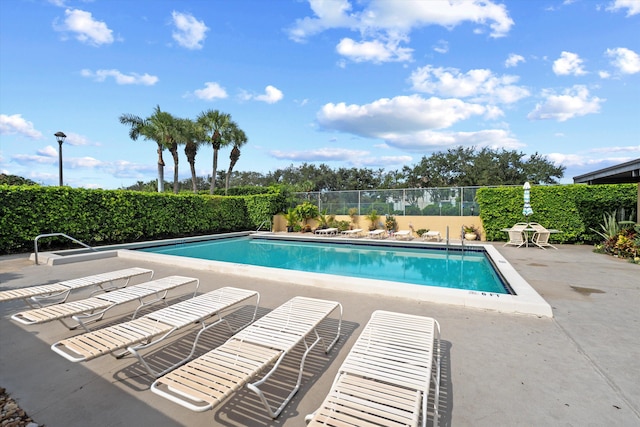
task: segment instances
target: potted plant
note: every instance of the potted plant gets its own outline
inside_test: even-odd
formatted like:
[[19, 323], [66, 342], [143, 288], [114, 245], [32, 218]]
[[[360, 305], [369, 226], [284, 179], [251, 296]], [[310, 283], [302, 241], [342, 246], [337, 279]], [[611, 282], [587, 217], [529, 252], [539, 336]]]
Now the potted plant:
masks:
[[476, 226], [475, 225], [471, 225], [469, 226], [463, 226], [464, 232], [464, 239], [467, 240], [480, 240], [481, 236], [480, 237], [480, 232]]
[[357, 228], [358, 224], [358, 208], [354, 207], [353, 207], [348, 210], [348, 214], [351, 220], [351, 223], [350, 228], [353, 229]]
[[393, 215], [388, 215], [385, 222], [386, 229], [391, 232], [396, 231], [398, 226], [397, 222]]
[[291, 208], [289, 208], [287, 212], [283, 215], [287, 223], [287, 232], [293, 232], [294, 230], [295, 225], [299, 223], [299, 218], [295, 210]]
[[302, 226], [303, 231], [311, 231], [311, 227], [308, 223], [308, 220], [318, 218], [319, 214], [319, 210], [317, 206], [309, 202], [305, 202], [298, 205], [295, 209], [297, 215], [303, 222], [303, 228]]
[[372, 209], [370, 213], [366, 215], [366, 217], [370, 222], [371, 223], [369, 229], [371, 231], [375, 230], [377, 227], [380, 217], [375, 209]]

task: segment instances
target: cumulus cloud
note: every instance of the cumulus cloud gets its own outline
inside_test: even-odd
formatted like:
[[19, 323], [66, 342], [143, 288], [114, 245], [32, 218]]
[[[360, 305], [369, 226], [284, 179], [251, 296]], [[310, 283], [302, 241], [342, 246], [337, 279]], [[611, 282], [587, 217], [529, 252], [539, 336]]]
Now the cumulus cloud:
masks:
[[553, 62], [553, 70], [556, 75], [573, 75], [578, 76], [586, 74], [586, 72], [583, 67], [583, 61], [577, 54], [570, 52], [563, 51], [560, 58]]
[[625, 48], [617, 48], [613, 49], [609, 49], [604, 53], [611, 58], [611, 64], [624, 74], [635, 74], [640, 72], [640, 55], [632, 50]]
[[198, 98], [209, 101], [213, 100], [217, 98], [223, 99], [228, 97], [227, 91], [216, 82], [206, 82], [204, 88], [195, 90], [193, 94]]
[[390, 134], [386, 136], [387, 145], [400, 149], [413, 152], [423, 153], [423, 152], [460, 146], [497, 149], [505, 149], [509, 150], [518, 148], [525, 145], [520, 142], [507, 131], [500, 129], [489, 129], [472, 132], [445, 132], [426, 130], [418, 132], [405, 134], [399, 133]]
[[466, 103], [457, 99], [442, 99], [434, 97], [426, 99], [416, 95], [410, 96], [399, 96], [391, 99], [387, 98], [380, 99], [369, 104], [360, 105], [340, 103], [336, 104], [331, 103], [324, 105], [317, 115], [318, 122], [323, 128], [347, 132], [362, 136], [380, 138], [387, 133], [398, 130], [414, 132], [425, 129], [438, 129], [450, 127], [458, 121], [467, 119], [473, 116], [483, 115], [487, 112], [487, 108], [479, 104]]
[[141, 75], [137, 73], [133, 73], [125, 74], [116, 69], [106, 69], [96, 70], [95, 72], [88, 69], [84, 69], [80, 72], [83, 77], [91, 78], [98, 82], [103, 82], [110, 77], [114, 79], [117, 84], [122, 85], [133, 85], [131, 84], [151, 86], [154, 85], [159, 81], [158, 77], [146, 73]]
[[66, 9], [64, 22], [61, 24], [54, 20], [54, 30], [65, 33], [69, 32], [74, 34], [76, 39], [80, 42], [95, 46], [113, 43], [114, 39], [111, 29], [108, 28], [107, 24], [101, 21], [95, 20], [90, 12], [77, 9]]
[[190, 14], [173, 11], [172, 14], [172, 21], [176, 28], [172, 34], [173, 39], [181, 46], [191, 50], [202, 49], [204, 41], [206, 37], [206, 32], [210, 29], [205, 25], [204, 21], [198, 21], [195, 17]]
[[275, 103], [283, 99], [283, 95], [282, 91], [271, 85], [267, 85], [265, 89], [265, 93], [260, 95], [254, 96], [253, 98], [258, 101], [267, 102], [265, 103], [271, 104]]
[[339, 54], [356, 62], [371, 62], [375, 63], [390, 62], [402, 62], [411, 60], [413, 49], [400, 47], [399, 44], [401, 40], [393, 40], [386, 42], [379, 40], [357, 42], [349, 38], [343, 38], [337, 46], [336, 50]]
[[33, 123], [24, 119], [21, 114], [8, 115], [4, 114], [0, 114], [0, 135], [12, 135], [17, 134], [25, 136], [32, 139], [41, 139], [43, 136], [41, 132], [35, 129]]
[[[351, 38], [343, 38], [337, 46], [338, 53], [356, 61], [384, 62], [389, 61], [409, 61], [413, 50], [399, 44], [409, 42], [409, 34], [414, 29], [432, 25], [436, 25], [451, 29], [460, 24], [470, 22], [477, 26], [476, 33], [482, 33], [486, 27], [490, 32], [490, 36], [495, 38], [505, 36], [514, 24], [504, 5], [495, 3], [491, 0], [468, 0], [463, 2], [437, 1], [423, 2], [419, 1], [405, 2], [397, 2], [382, 0], [374, 0], [364, 3], [339, 0], [329, 2], [322, 0], [308, 0], [314, 16], [298, 19], [288, 31], [289, 37], [296, 42], [304, 42], [310, 37], [330, 29], [346, 29], [360, 33], [361, 41], [356, 41]], [[353, 9], [361, 4], [365, 4], [360, 10]]]
[[505, 62], [505, 67], [509, 68], [514, 67], [516, 67], [519, 63], [524, 62], [525, 62], [525, 58], [523, 56], [511, 53]]
[[590, 96], [588, 89], [584, 86], [580, 85], [576, 85], [571, 88], [565, 90], [560, 95], [551, 90], [547, 90], [543, 91], [542, 95], [545, 99], [542, 103], [538, 103], [533, 111], [529, 113], [527, 117], [531, 120], [554, 120], [561, 122], [577, 117], [598, 113], [602, 104], [605, 100], [594, 96]]
[[470, 98], [475, 101], [480, 101], [509, 104], [514, 103], [530, 95], [529, 91], [523, 87], [514, 85], [518, 82], [519, 77], [510, 75], [496, 76], [488, 69], [476, 69], [463, 73], [459, 69], [451, 68], [434, 67], [430, 65], [416, 69], [409, 78], [412, 84], [412, 89], [420, 92], [449, 97]]
[[614, 0], [607, 6], [607, 10], [610, 11], [615, 12], [626, 9], [627, 11], [626, 17], [629, 17], [640, 13], [640, 2], [637, 0]]

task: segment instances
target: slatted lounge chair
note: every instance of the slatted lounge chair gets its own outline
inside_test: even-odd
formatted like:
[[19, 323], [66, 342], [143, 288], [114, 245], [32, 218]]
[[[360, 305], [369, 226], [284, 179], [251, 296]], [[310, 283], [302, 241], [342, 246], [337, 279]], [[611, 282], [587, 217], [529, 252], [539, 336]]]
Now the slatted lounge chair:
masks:
[[[133, 319], [142, 307], [165, 299], [169, 290], [195, 283], [194, 297], [200, 284], [198, 279], [180, 276], [171, 276], [143, 283], [80, 300], [38, 308], [14, 314], [11, 318], [21, 324], [32, 325], [57, 320], [71, 330], [81, 326], [89, 333], [88, 323], [100, 320], [109, 309], [133, 301], [139, 301], [139, 305], [134, 312]], [[63, 319], [72, 318], [76, 323], [71, 325], [67, 324]]]
[[503, 246], [513, 245], [519, 248], [520, 247], [528, 244], [528, 240], [527, 236], [524, 231], [528, 227], [528, 223], [517, 223], [509, 229], [504, 229], [508, 234], [509, 239]]
[[[127, 286], [132, 278], [144, 275], [149, 275], [148, 280], [152, 280], [154, 271], [147, 269], [135, 267], [116, 271], [98, 274], [81, 278], [63, 281], [53, 284], [34, 286], [10, 290], [0, 291], [0, 302], [12, 301], [22, 299], [30, 306], [35, 308], [45, 305], [45, 301], [52, 303], [58, 303], [65, 302], [72, 291], [84, 288], [93, 287], [98, 287], [100, 291], [107, 291], [113, 289]], [[122, 280], [124, 284], [119, 284]]]
[[386, 237], [387, 235], [387, 231], [383, 229], [377, 229], [369, 232], [369, 238], [382, 239]]
[[[328, 353], [340, 337], [342, 314], [342, 305], [336, 302], [302, 297], [295, 297], [250, 325], [232, 337], [224, 344], [195, 359], [158, 379], [152, 384], [151, 391], [196, 412], [201, 412], [215, 407], [245, 385], [257, 394], [271, 417], [276, 418], [299, 389], [301, 383], [305, 360], [308, 354], [322, 339], [316, 330], [317, 326], [333, 312], [339, 310], [340, 319], [338, 323], [336, 336], [325, 350]], [[284, 358], [288, 354], [302, 341], [307, 349], [301, 359], [297, 382], [293, 389], [277, 409], [273, 410], [260, 388], [278, 368]], [[269, 368], [272, 367], [258, 381], [254, 380]], [[315, 340], [310, 345], [307, 341], [308, 336]]]
[[[435, 391], [433, 424], [437, 426], [440, 376], [440, 353], [439, 349], [440, 325], [433, 318], [383, 311], [375, 311], [340, 368], [328, 394], [318, 410], [305, 418], [309, 426], [417, 426], [422, 420], [422, 426], [426, 426], [428, 398], [432, 379]], [[438, 344], [434, 356], [434, 344], [437, 340]]]
[[395, 239], [398, 240], [409, 240], [413, 239], [412, 232], [411, 230], [399, 230], [393, 234]]
[[428, 231], [424, 233], [423, 232], [422, 239], [424, 241], [435, 241], [440, 242], [442, 239], [441, 233], [438, 231]]
[[[199, 339], [202, 333], [221, 322], [225, 322], [233, 334], [255, 320], [260, 297], [259, 292], [230, 287], [223, 287], [126, 322], [93, 331], [56, 342], [50, 348], [73, 363], [87, 361], [109, 353], [118, 359], [128, 354], [133, 354], [153, 377], [158, 377], [183, 364], [193, 356]], [[161, 372], [154, 371], [143, 358], [140, 351], [159, 344], [172, 335], [197, 325], [201, 327], [194, 341], [191, 351], [187, 357]], [[233, 331], [225, 318], [226, 314], [251, 298], [256, 298], [252, 320]]]
[[319, 229], [315, 230], [315, 234], [322, 235], [330, 236], [334, 236], [337, 235], [338, 231], [339, 231], [338, 228], [327, 228], [325, 229]]
[[358, 229], [346, 230], [341, 233], [343, 237], [361, 237], [361, 233], [363, 232], [363, 229], [362, 229], [356, 228]]

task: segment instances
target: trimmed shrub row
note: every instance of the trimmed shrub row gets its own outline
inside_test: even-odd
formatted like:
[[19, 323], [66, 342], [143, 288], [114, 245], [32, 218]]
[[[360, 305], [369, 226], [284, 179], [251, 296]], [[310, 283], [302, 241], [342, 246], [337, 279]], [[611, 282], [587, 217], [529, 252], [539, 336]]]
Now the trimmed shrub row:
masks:
[[637, 184], [610, 184], [603, 185], [532, 186], [530, 196], [533, 215], [526, 217], [522, 214], [523, 204], [523, 188], [514, 187], [480, 188], [476, 194], [476, 199], [480, 206], [480, 214], [487, 241], [504, 240], [505, 234], [501, 229], [510, 227], [517, 222], [536, 222], [548, 228], [561, 230], [562, 233], [551, 235], [551, 240], [560, 243], [599, 243], [603, 239], [590, 229], [600, 229], [604, 214], [623, 209], [629, 213], [634, 212], [637, 205]]
[[[14, 186], [0, 185], [0, 254], [32, 251], [34, 238], [39, 234], [54, 233], [64, 233], [92, 246], [197, 235], [256, 229], [261, 223], [284, 209], [285, 198], [280, 192], [228, 197], [188, 194], [148, 193], [120, 190], [93, 190], [64, 187]], [[68, 246], [69, 241], [63, 238], [50, 238], [41, 240], [43, 250]]]

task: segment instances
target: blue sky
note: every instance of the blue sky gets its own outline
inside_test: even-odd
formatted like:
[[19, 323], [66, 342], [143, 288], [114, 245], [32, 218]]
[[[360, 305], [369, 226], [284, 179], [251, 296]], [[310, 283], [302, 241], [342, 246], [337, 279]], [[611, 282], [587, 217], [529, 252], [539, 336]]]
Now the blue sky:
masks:
[[[552, 162], [566, 167], [564, 182], [572, 182], [573, 176], [640, 157], [640, 0], [475, 0], [451, 1], [429, 0], [186, 0], [182, 1], [144, 0], [5, 0], [0, 3], [0, 172], [23, 176], [46, 185], [58, 185], [58, 145], [53, 134], [61, 130], [68, 136], [63, 146], [64, 183], [73, 187], [118, 188], [157, 178], [155, 142], [131, 139], [118, 118], [123, 112], [148, 117], [156, 105], [177, 116], [193, 118], [208, 108], [228, 112], [249, 137], [235, 170], [266, 172], [304, 162], [344, 167], [396, 170], [417, 164], [423, 156], [457, 146], [487, 147], [543, 154]], [[212, 148], [204, 145], [195, 160], [198, 176], [212, 173]], [[189, 166], [181, 149], [179, 177], [189, 178]], [[173, 168], [170, 154], [165, 152], [165, 178], [172, 179]], [[218, 169], [227, 169], [230, 149], [221, 150]]]

